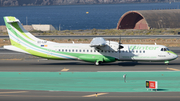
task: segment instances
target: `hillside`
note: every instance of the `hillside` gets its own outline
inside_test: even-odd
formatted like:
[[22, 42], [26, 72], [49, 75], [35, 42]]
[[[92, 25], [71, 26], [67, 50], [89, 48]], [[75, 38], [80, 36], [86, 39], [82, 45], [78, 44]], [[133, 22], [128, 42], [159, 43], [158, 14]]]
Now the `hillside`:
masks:
[[[5, 6], [35, 6], [50, 5], [65, 5], [80, 4], [105, 4], [120, 3], [144, 3], [159, 2], [174, 2], [175, 0], [4, 0], [0, 0], [0, 7]], [[180, 1], [180, 0], [177, 0], [176, 1], [176, 2], [179, 1]]]

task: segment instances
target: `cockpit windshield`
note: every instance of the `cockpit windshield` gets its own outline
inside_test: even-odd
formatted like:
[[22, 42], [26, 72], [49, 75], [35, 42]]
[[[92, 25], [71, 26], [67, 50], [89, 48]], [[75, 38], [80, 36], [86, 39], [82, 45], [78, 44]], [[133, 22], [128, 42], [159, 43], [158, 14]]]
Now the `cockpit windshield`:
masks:
[[161, 51], [171, 51], [167, 48], [161, 48]]

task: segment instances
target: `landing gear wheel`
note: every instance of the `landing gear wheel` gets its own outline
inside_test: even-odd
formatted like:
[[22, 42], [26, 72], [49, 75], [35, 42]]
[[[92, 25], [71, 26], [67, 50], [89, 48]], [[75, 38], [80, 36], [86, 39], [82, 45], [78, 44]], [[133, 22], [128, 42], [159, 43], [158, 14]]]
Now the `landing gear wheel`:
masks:
[[98, 66], [99, 64], [99, 62], [95, 62], [95, 65]]

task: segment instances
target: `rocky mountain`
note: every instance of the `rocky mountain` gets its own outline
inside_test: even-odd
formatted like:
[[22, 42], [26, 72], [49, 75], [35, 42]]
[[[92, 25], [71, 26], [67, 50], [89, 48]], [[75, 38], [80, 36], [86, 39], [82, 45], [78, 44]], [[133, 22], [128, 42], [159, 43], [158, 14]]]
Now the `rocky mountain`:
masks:
[[34, 6], [49, 5], [65, 5], [80, 4], [104, 4], [119, 3], [141, 3], [156, 2], [169, 2], [180, 1], [180, 0], [0, 0], [0, 7], [5, 6]]

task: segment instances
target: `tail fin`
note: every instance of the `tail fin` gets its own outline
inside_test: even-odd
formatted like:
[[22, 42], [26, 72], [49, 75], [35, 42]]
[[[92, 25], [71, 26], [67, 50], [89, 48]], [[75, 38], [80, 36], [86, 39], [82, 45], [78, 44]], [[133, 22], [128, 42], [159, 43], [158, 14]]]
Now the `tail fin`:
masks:
[[5, 18], [4, 16], [4, 20], [7, 28], [8, 33], [11, 43], [11, 45], [15, 46], [20, 45], [22, 44], [20, 43], [24, 40], [26, 40], [33, 43], [34, 42], [38, 41], [36, 40], [41, 40], [37, 38], [30, 33], [24, 29], [20, 21], [16, 18], [12, 16], [6, 16]]

